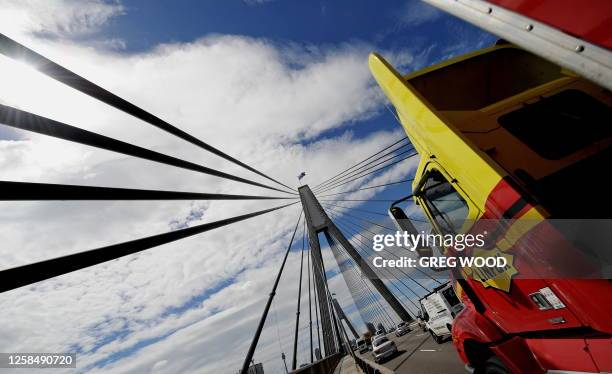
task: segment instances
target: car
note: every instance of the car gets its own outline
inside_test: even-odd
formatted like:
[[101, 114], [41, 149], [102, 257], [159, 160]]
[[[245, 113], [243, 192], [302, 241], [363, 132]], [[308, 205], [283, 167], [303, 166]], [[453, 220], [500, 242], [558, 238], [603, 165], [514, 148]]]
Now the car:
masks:
[[411, 331], [409, 324], [403, 321], [398, 324], [396, 329], [395, 331], [395, 335], [398, 337], [402, 336], [406, 334]]
[[398, 350], [396, 344], [385, 336], [383, 336], [373, 340], [372, 350], [375, 360], [378, 364], [382, 359], [388, 358], [396, 354], [397, 354]]
[[366, 341], [364, 340], [366, 339], [358, 339], [356, 342], [357, 349], [359, 350], [359, 353], [363, 353], [368, 352], [369, 349]]
[[382, 337], [386, 335], [386, 331], [383, 329], [377, 329], [372, 339], [373, 340], [377, 338]]

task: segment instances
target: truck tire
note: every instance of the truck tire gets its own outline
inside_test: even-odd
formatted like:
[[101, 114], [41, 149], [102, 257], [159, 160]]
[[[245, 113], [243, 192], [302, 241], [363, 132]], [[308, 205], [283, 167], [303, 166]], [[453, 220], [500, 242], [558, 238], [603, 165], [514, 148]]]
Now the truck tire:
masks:
[[429, 330], [430, 333], [433, 339], [437, 344], [441, 344], [443, 342], [443, 338], [437, 335], [431, 330]]
[[513, 374], [503, 363], [498, 357], [494, 356], [486, 361], [482, 370], [482, 374]]

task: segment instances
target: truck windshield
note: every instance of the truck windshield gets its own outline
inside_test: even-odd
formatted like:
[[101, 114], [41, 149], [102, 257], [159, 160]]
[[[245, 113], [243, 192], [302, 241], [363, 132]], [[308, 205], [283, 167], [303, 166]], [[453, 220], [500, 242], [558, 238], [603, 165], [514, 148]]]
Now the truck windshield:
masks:
[[444, 233], [454, 233], [458, 231], [468, 216], [468, 208], [467, 203], [439, 171], [432, 169], [427, 175], [427, 179], [421, 191], [421, 194], [425, 202], [426, 207], [437, 225]]
[[456, 305], [460, 303], [460, 300], [458, 299], [454, 290], [451, 286], [441, 292], [444, 297], [447, 301], [451, 307]]

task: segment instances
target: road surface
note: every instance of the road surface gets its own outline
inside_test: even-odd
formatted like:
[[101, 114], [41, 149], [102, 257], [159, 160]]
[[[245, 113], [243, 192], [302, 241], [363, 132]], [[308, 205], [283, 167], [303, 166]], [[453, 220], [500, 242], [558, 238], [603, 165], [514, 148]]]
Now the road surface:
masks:
[[[414, 374], [465, 374], [464, 365], [459, 358], [450, 338], [441, 344], [435, 343], [429, 333], [422, 332], [416, 325], [412, 331], [401, 337], [396, 337], [393, 332], [386, 336], [395, 342], [399, 351], [397, 355], [380, 363], [383, 366], [394, 371], [399, 374], [407, 373]], [[375, 361], [371, 351], [360, 355], [360, 356], [368, 360]]]

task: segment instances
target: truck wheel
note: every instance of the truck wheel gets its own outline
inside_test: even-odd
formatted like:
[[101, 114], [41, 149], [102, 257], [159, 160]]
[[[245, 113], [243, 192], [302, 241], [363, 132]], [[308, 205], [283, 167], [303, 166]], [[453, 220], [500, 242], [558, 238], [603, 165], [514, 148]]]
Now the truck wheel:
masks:
[[485, 374], [513, 374], [503, 363], [498, 357], [493, 356], [486, 361], [482, 373]]
[[431, 330], [429, 330], [430, 333], [432, 337], [437, 344], [441, 344], [442, 342], [442, 338], [437, 335]]

